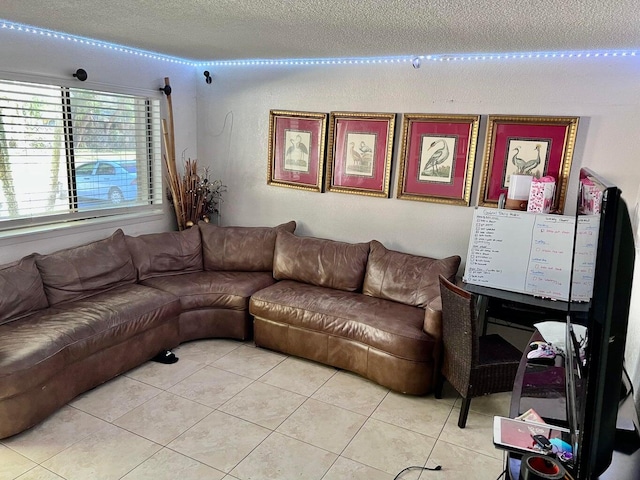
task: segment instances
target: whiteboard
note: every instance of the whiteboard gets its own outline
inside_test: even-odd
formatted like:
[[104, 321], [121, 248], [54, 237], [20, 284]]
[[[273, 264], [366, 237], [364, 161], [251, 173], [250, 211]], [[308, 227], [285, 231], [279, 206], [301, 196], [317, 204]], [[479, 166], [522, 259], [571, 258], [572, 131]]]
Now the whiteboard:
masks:
[[573, 300], [588, 301], [591, 297], [599, 221], [599, 215], [583, 216], [579, 219], [577, 235], [575, 231], [575, 217], [571, 216], [540, 214], [509, 210], [477, 207], [474, 212], [465, 271], [463, 280], [468, 283], [560, 300], [568, 300], [574, 239], [576, 234], [576, 262], [574, 268], [575, 276], [572, 294]]

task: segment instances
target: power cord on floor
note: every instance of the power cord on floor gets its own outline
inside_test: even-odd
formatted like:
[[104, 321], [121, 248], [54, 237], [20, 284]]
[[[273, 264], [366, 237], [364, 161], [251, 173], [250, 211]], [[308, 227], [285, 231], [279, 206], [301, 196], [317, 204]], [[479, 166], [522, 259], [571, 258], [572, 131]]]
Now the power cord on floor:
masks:
[[432, 467], [410, 466], [405, 468], [398, 473], [394, 478], [394, 480], [398, 480], [402, 474], [408, 471], [413, 470], [417, 470], [426, 471], [424, 470], [433, 471], [438, 471], [442, 469], [443, 468], [439, 465], [434, 466], [436, 467]]
[[505, 468], [498, 476], [496, 479], [496, 480], [500, 480], [500, 478], [504, 476], [505, 480], [506, 478], [507, 469]]

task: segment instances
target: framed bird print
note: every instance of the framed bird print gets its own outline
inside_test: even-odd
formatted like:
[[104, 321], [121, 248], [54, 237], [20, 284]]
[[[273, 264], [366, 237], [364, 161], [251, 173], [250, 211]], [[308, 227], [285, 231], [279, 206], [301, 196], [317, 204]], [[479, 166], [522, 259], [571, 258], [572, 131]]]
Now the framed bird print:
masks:
[[398, 178], [397, 198], [404, 199], [466, 206], [470, 205], [470, 198], [480, 116], [476, 115], [444, 115], [404, 114], [402, 123], [401, 160]]
[[271, 110], [269, 125], [269, 157], [267, 177], [267, 184], [304, 190], [323, 192], [324, 162], [326, 147], [327, 114], [323, 113]]
[[393, 140], [395, 124], [395, 113], [331, 112], [329, 123], [329, 144], [331, 148], [328, 153], [326, 187], [327, 191], [389, 198], [389, 191], [391, 165], [393, 150]]
[[579, 117], [515, 116], [492, 115], [488, 117], [488, 123], [480, 186], [480, 195], [479, 204], [483, 206], [497, 206], [501, 194], [507, 192], [512, 174], [531, 175], [535, 177], [550, 176], [556, 180], [556, 191], [552, 209], [553, 213], [563, 213], [567, 187], [575, 144]]

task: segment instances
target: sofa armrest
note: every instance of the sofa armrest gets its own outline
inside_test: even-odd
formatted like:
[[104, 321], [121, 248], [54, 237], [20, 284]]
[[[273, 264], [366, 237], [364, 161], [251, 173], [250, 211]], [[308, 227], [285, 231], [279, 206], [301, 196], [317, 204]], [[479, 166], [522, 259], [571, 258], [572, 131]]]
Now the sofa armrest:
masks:
[[441, 297], [439, 296], [429, 302], [425, 308], [425, 314], [423, 327], [423, 331], [441, 342], [442, 336], [442, 308]]
[[442, 308], [441, 297], [437, 296], [426, 305], [425, 310], [425, 314], [423, 326], [424, 332], [433, 337], [436, 341], [433, 351], [434, 371], [434, 385], [437, 385], [442, 382], [441, 371], [443, 350], [442, 335]]

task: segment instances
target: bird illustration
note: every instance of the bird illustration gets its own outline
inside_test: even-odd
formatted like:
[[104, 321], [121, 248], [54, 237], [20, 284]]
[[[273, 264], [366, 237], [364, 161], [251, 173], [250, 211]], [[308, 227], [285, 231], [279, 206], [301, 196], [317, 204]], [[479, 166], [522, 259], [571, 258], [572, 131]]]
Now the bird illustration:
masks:
[[302, 143], [300, 135], [297, 135], [294, 141], [292, 138], [290, 141], [291, 145], [287, 149], [285, 157], [295, 164], [304, 164], [305, 158], [308, 154], [308, 150], [306, 146]]
[[537, 150], [537, 158], [535, 159], [530, 160], [524, 163], [522, 167], [522, 173], [525, 174], [532, 174], [533, 169], [537, 167], [541, 162], [541, 158], [540, 154], [541, 146], [540, 144], [536, 144], [535, 150]]
[[439, 148], [434, 151], [426, 162], [424, 166], [422, 171], [422, 175], [428, 175], [428, 169], [431, 168], [434, 176], [438, 174], [438, 165], [442, 164], [449, 156], [449, 150], [447, 144], [444, 140], [440, 139], [431, 143], [429, 150], [436, 146], [438, 143], [442, 143], [442, 147]]
[[514, 150], [516, 150], [515, 154], [513, 156], [511, 162], [515, 165], [517, 170], [516, 174], [522, 174], [523, 172], [523, 167], [525, 163], [525, 161], [517, 156], [518, 155], [520, 151], [520, 147], [514, 147]]
[[297, 135], [295, 144], [296, 148], [300, 153], [301, 157], [300, 159], [303, 161], [305, 160], [305, 156], [309, 155], [308, 154], [308, 150], [305, 144], [303, 143], [302, 143], [300, 135]]
[[362, 156], [359, 152], [355, 150], [355, 144], [356, 143], [352, 142], [349, 144], [350, 148], [350, 153], [354, 164], [359, 166], [362, 162]]
[[291, 146], [290, 146], [287, 148], [285, 158], [289, 160], [292, 160], [293, 152], [294, 152], [296, 148], [295, 143], [293, 139], [290, 140]]
[[372, 153], [372, 149], [368, 146], [366, 145], [364, 141], [361, 141], [359, 148], [360, 152], [364, 155], [368, 155], [367, 154], [371, 155]]

